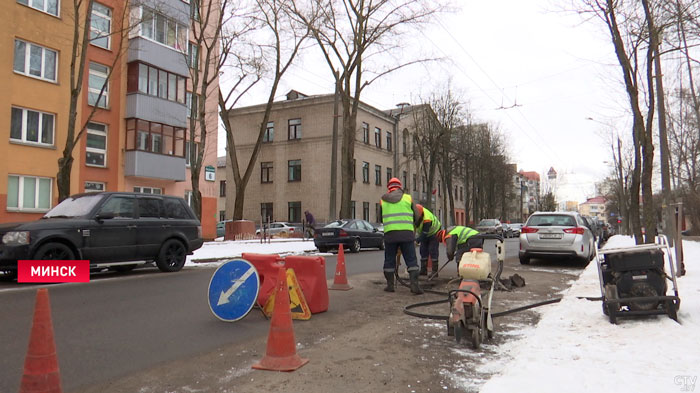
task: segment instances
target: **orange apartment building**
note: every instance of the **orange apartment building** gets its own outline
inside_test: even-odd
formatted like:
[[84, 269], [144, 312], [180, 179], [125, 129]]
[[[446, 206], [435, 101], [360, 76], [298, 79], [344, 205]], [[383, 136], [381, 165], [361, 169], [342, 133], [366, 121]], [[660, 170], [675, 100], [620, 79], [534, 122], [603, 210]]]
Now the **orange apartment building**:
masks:
[[[190, 104], [199, 97], [192, 92], [191, 77], [195, 64], [204, 64], [191, 40], [191, 29], [199, 20], [199, 1], [193, 0], [142, 0], [137, 3], [120, 0], [100, 0], [93, 3], [89, 43], [85, 64], [85, 75], [79, 103], [76, 131], [87, 125], [73, 153], [71, 194], [95, 191], [130, 191], [176, 195], [190, 200], [192, 189], [189, 170], [189, 144]], [[7, 18], [1, 29], [3, 47], [8, 48], [0, 57], [0, 74], [8, 87], [0, 102], [0, 120], [10, 131], [6, 140], [0, 143], [0, 153], [5, 159], [0, 162], [0, 222], [35, 220], [59, 202], [56, 182], [57, 164], [66, 142], [70, 91], [70, 70], [73, 27], [73, 2], [69, 0], [5, 0], [0, 5], [0, 9]], [[214, 238], [217, 210], [218, 187], [213, 176], [205, 176], [204, 167], [216, 168], [216, 132], [209, 132], [200, 182], [203, 237]], [[209, 93], [206, 98], [206, 121], [210, 130], [217, 130], [217, 96]], [[218, 80], [212, 85], [212, 91], [218, 90]]]

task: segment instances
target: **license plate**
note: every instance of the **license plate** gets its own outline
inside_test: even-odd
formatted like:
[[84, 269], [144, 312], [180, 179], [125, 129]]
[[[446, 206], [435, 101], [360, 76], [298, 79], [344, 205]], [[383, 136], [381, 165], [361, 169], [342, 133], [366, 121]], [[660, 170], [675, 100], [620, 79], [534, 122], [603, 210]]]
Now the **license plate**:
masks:
[[323, 231], [322, 236], [330, 237], [334, 236], [334, 232], [324, 232]]
[[554, 233], [549, 234], [545, 233], [546, 234], [540, 234], [540, 238], [543, 239], [560, 239], [562, 238], [562, 234], [558, 234]]

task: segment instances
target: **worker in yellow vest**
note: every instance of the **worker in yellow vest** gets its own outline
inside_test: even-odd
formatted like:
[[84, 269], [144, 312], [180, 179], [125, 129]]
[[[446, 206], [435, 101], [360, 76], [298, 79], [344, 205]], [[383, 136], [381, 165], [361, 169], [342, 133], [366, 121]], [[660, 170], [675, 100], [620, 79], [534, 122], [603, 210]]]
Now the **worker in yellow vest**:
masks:
[[419, 227], [417, 229], [419, 232], [417, 240], [420, 244], [419, 250], [420, 252], [420, 275], [427, 275], [428, 258], [430, 257], [432, 261], [432, 277], [436, 277], [438, 272], [439, 242], [436, 236], [441, 229], [441, 224], [439, 220], [431, 211], [420, 204], [416, 204], [421, 218]]
[[451, 261], [454, 257], [458, 267], [463, 254], [473, 248], [479, 248], [483, 247], [483, 239], [479, 238], [472, 239], [473, 236], [479, 234], [479, 232], [469, 227], [463, 226], [452, 226], [438, 232], [437, 238], [446, 245], [446, 253], [449, 261]]
[[419, 219], [418, 210], [410, 195], [403, 192], [401, 181], [397, 178], [391, 178], [387, 184], [388, 192], [381, 197], [380, 203], [382, 220], [384, 227], [385, 256], [383, 270], [388, 285], [383, 289], [388, 292], [394, 292], [394, 276], [397, 250], [400, 249], [409, 273], [411, 293], [422, 294], [423, 292], [418, 283], [419, 268], [417, 262], [415, 248], [415, 229]]

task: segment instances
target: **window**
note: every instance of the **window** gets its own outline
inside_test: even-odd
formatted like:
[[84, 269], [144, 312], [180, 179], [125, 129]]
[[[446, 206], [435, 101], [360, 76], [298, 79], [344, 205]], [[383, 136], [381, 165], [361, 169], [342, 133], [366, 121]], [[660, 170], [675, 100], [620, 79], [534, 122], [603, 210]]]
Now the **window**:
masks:
[[[186, 166], [190, 166], [191, 165], [191, 161], [190, 152], [191, 142], [187, 141], [185, 141], [185, 158]], [[198, 143], [195, 143], [195, 149], [194, 153], [196, 157], [196, 155], [198, 151]]]
[[226, 219], [225, 215], [226, 211], [224, 210], [220, 210], [219, 213], [219, 221], [225, 221]]
[[194, 94], [190, 92], [187, 92], [185, 102], [187, 109], [187, 118], [192, 117], [197, 119], [199, 114], [198, 109], [199, 94]]
[[351, 201], [351, 218], [355, 219], [356, 217], [356, 203], [355, 201]]
[[263, 137], [263, 143], [273, 142], [274, 136], [274, 122], [268, 122]]
[[363, 141], [365, 144], [369, 144], [369, 124], [364, 122], [362, 124]]
[[375, 165], [375, 185], [380, 185], [382, 184], [381, 179], [381, 166], [377, 165]]
[[440, 197], [441, 195], [441, 183], [442, 182], [438, 181], [437, 186], [437, 196]]
[[381, 204], [379, 203], [375, 203], [375, 222], [381, 222]]
[[367, 221], [369, 221], [369, 202], [363, 202], [363, 219]]
[[272, 183], [273, 181], [273, 162], [261, 162], [261, 183]]
[[19, 211], [48, 211], [51, 206], [52, 192], [52, 178], [15, 175], [8, 176], [7, 197], [7, 206], [8, 210]]
[[388, 151], [392, 151], [392, 133], [388, 131], [386, 133], [386, 147]]
[[409, 186], [407, 182], [408, 178], [407, 176], [407, 172], [405, 171], [403, 171], [402, 176], [402, 182], [403, 186], [405, 189], [409, 189]]
[[194, 43], [190, 42], [188, 42], [188, 48], [187, 63], [190, 68], [195, 69], [199, 69], [199, 46]]
[[267, 202], [265, 203], [261, 203], [261, 217], [263, 222], [268, 222], [273, 220], [273, 203], [271, 202]]
[[377, 127], [375, 127], [375, 132], [374, 130], [375, 136], [375, 143], [376, 147], [380, 148], [382, 147], [381, 140], [381, 129]]
[[49, 146], [53, 146], [54, 142], [54, 130], [55, 116], [50, 114], [21, 108], [11, 107], [11, 120], [10, 139], [14, 141], [26, 143], [36, 143]]
[[104, 182], [96, 182], [86, 181], [84, 184], [84, 192], [100, 192], [105, 191], [106, 187], [106, 186]]
[[219, 196], [221, 197], [225, 197], [226, 195], [226, 181], [221, 179], [220, 184]]
[[392, 168], [386, 168], [386, 179], [387, 185], [392, 177], [393, 177]]
[[460, 186], [460, 193], [459, 191], [460, 199], [459, 197], [460, 201], [463, 201], [463, 188], [464, 187]]
[[134, 62], [128, 64], [127, 92], [132, 93], [136, 92], [153, 96], [158, 97], [182, 104], [186, 104], [186, 96], [185, 92], [186, 78], [142, 63]]
[[408, 149], [407, 145], [409, 136], [408, 130], [404, 128], [403, 132], [402, 145], [403, 155], [406, 156], [408, 155]]
[[[185, 158], [185, 163], [189, 166], [189, 142], [185, 141], [185, 130], [182, 128], [177, 128], [169, 125], [147, 121], [139, 119], [127, 119], [126, 126], [126, 145], [125, 150], [129, 151], [134, 150], [140, 150], [154, 153], [181, 157]], [[196, 148], [194, 154], [198, 154]]]
[[15, 72], [28, 76], [34, 77], [56, 83], [57, 52], [53, 50], [37, 45], [25, 42], [21, 40], [15, 39], [14, 56], [13, 68]]
[[190, 15], [193, 20], [198, 21], [200, 20], [200, 9], [199, 0], [191, 0], [190, 5]]
[[160, 199], [149, 197], [138, 197], [137, 199], [139, 211], [139, 217], [144, 218], [160, 218], [161, 203]]
[[300, 222], [301, 222], [301, 203], [300, 201], [297, 201], [293, 202], [288, 202], [288, 221], [293, 223]]
[[98, 214], [113, 214], [114, 218], [119, 219], [134, 219], [135, 198], [127, 196], [112, 196], [100, 209]]
[[367, 162], [363, 162], [362, 165], [362, 171], [363, 183], [369, 183], [369, 163]]
[[416, 174], [414, 174], [412, 175], [413, 191], [417, 191], [417, 187]]
[[184, 194], [184, 198], [188, 206], [191, 208], [193, 207], [193, 194], [191, 190], [186, 190]]
[[89, 67], [88, 92], [88, 104], [91, 105], [103, 108], [107, 108], [108, 104], [109, 82], [108, 84], [109, 71], [109, 67], [96, 63], [90, 62]]
[[133, 188], [133, 192], [148, 194], [154, 194], [158, 195], [162, 194], [162, 190], [160, 188], [144, 187], [139, 187], [137, 186]]
[[289, 160], [288, 163], [288, 181], [301, 181], [301, 160]]
[[187, 45], [188, 41], [188, 33], [187, 26], [178, 23], [157, 12], [142, 6], [141, 24], [139, 24], [141, 36], [150, 39], [174, 49], [183, 52], [188, 49]]
[[92, 10], [90, 32], [90, 40], [91, 44], [101, 47], [105, 49], [110, 49], [111, 20], [112, 16], [112, 10], [109, 8], [99, 3], [95, 2], [94, 1]]
[[352, 175], [353, 181], [356, 181], [356, 159], [353, 159], [352, 168]]
[[86, 165], [93, 166], [106, 167], [106, 159], [107, 129], [106, 125], [90, 122], [87, 125], [86, 163]]
[[301, 139], [301, 134], [302, 130], [301, 125], [301, 119], [290, 119], [288, 122], [288, 139], [291, 140], [297, 139]]
[[34, 8], [40, 11], [48, 13], [55, 16], [58, 16], [58, 4], [59, 0], [17, 0], [18, 3], [29, 7]]

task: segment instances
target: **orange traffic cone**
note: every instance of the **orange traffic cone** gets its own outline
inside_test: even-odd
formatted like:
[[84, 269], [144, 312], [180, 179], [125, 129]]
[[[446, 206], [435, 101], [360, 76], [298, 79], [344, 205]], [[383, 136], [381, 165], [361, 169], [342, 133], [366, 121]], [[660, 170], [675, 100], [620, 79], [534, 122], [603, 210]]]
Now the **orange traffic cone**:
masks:
[[334, 280], [334, 282], [329, 289], [334, 290], [349, 290], [353, 288], [348, 284], [345, 266], [345, 262], [343, 244], [340, 244], [339, 247], [336, 269]]
[[296, 353], [296, 345], [292, 322], [290, 307], [290, 302], [285, 268], [280, 268], [278, 272], [278, 278], [275, 291], [275, 303], [268, 337], [266, 353], [262, 360], [251, 367], [255, 369], [279, 371], [294, 371], [305, 364], [310, 360], [300, 358]]
[[42, 287], [37, 292], [32, 326], [19, 393], [61, 393], [60, 378], [53, 331], [48, 290]]

